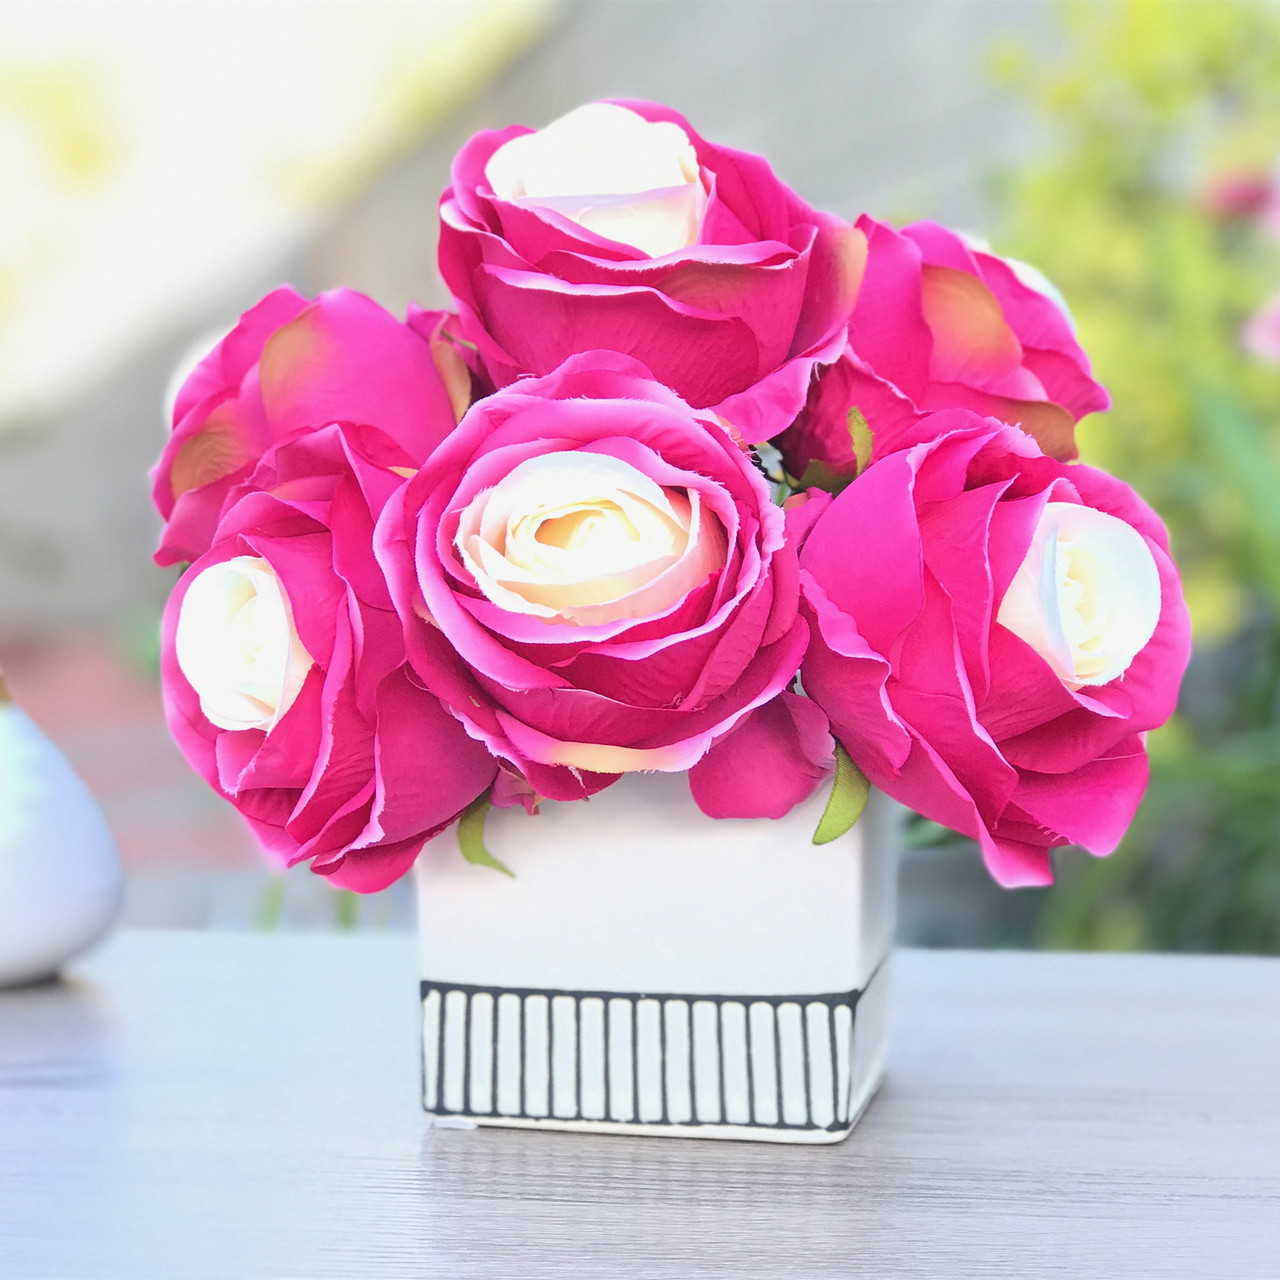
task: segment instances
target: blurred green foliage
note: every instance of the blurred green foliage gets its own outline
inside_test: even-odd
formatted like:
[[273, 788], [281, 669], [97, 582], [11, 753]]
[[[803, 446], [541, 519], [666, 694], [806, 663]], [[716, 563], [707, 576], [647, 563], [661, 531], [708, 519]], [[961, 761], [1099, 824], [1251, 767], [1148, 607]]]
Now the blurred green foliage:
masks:
[[1101, 862], [1076, 854], [1061, 858], [1059, 887], [1043, 897], [1038, 936], [1048, 946], [1280, 952], [1280, 369], [1245, 354], [1238, 336], [1244, 320], [1280, 285], [1280, 243], [1253, 219], [1223, 217], [1204, 197], [1215, 181], [1232, 174], [1267, 175], [1280, 152], [1280, 8], [1265, 4], [1111, 0], [1063, 8], [1064, 48], [1055, 60], [1008, 48], [997, 52], [997, 72], [1039, 109], [1051, 134], [1044, 160], [1011, 177], [1005, 194], [1008, 220], [995, 248], [1039, 266], [1065, 294], [1096, 373], [1113, 394], [1114, 409], [1080, 424], [1083, 458], [1130, 481], [1167, 520], [1185, 578], [1197, 649], [1176, 720], [1151, 737], [1152, 781], [1142, 809], [1121, 850]]

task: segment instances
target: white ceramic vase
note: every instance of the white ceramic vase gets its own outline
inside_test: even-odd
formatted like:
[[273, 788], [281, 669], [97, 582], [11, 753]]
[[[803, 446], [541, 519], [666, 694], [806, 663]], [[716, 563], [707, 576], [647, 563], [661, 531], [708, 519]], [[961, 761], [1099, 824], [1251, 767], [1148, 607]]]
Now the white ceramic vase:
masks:
[[895, 913], [897, 807], [875, 791], [855, 828], [829, 845], [813, 845], [827, 787], [781, 820], [712, 820], [695, 808], [684, 775], [634, 774], [584, 803], [545, 802], [536, 817], [518, 809], [490, 811], [485, 833], [488, 850], [514, 872], [514, 878], [463, 860], [453, 827], [428, 844], [417, 864], [423, 1008], [424, 1106], [437, 1122], [795, 1142], [835, 1142], [848, 1134], [880, 1082], [887, 1048], [889, 974]]
[[96, 943], [116, 920], [122, 900], [123, 874], [114, 839], [94, 798], [59, 751], [21, 709], [9, 700], [0, 680], [0, 987], [23, 984], [51, 976], [66, 962]]

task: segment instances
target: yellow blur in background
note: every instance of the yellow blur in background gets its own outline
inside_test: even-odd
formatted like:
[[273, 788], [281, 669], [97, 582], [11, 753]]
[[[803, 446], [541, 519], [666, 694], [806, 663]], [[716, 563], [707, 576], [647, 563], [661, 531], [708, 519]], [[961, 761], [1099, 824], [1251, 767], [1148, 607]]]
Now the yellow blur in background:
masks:
[[541, 30], [552, 10], [547, 0], [445, 0], [423, 4], [209, 4], [15, 3], [0, 4], [0, 424], [39, 415], [130, 354], [152, 329], [198, 312], [201, 298], [233, 281], [249, 281], [319, 228], [325, 218], [449, 109], [482, 85]]

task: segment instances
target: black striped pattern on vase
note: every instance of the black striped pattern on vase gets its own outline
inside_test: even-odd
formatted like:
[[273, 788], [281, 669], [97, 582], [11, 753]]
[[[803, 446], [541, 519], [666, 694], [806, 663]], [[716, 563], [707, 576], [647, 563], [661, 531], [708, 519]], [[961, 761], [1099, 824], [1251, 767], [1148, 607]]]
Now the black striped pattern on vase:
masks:
[[[423, 1106], [432, 1115], [532, 1123], [568, 1122], [672, 1127], [729, 1126], [756, 1129], [844, 1132], [853, 1124], [868, 1070], [855, 1029], [864, 992], [785, 996], [718, 996], [497, 988], [424, 980], [423, 985]], [[882, 1042], [881, 1028], [867, 1026], [868, 1038]]]

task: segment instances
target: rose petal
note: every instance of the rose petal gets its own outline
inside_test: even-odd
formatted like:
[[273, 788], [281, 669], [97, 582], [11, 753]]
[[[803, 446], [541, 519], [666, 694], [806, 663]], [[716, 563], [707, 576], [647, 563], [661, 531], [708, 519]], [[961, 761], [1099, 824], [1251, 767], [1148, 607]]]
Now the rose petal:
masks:
[[707, 753], [688, 773], [693, 798], [703, 812], [715, 818], [780, 818], [811, 795], [834, 768], [833, 742], [824, 713], [810, 700], [785, 691], [755, 710], [711, 746]]

